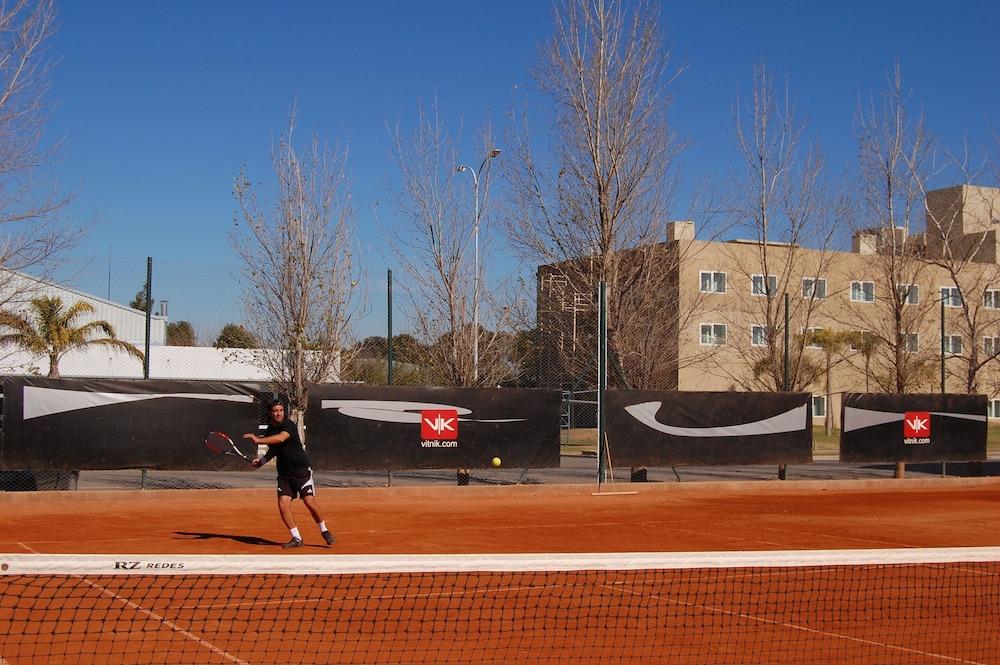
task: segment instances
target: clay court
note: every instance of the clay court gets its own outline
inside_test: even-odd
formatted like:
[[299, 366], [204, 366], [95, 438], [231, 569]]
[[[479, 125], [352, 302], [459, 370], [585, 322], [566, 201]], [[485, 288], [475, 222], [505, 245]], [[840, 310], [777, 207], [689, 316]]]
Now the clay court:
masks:
[[[960, 591], [931, 590], [930, 597], [948, 606], [952, 623], [940, 627], [934, 608], [906, 606], [911, 567], [891, 567], [874, 575], [862, 569], [859, 580], [742, 568], [690, 579], [684, 571], [593, 572], [555, 573], [472, 572], [439, 589], [440, 575], [418, 572], [403, 576], [380, 573], [314, 577], [242, 575], [171, 577], [167, 594], [148, 598], [140, 594], [163, 577], [60, 577], [55, 589], [20, 588], [16, 602], [7, 589], [0, 610], [0, 656], [11, 665], [39, 662], [371, 662], [801, 662], [1000, 663], [998, 612], [1000, 569], [995, 561], [961, 565]], [[595, 486], [428, 487], [321, 490], [319, 499], [339, 542], [327, 549], [298, 501], [294, 508], [307, 545], [291, 554], [278, 547], [288, 536], [277, 515], [272, 489], [33, 493], [1, 495], [0, 550], [9, 553], [150, 555], [235, 555], [309, 562], [314, 557], [358, 559], [344, 555], [457, 555], [512, 553], [740, 552], [1000, 546], [1000, 480], [986, 478], [887, 481], [715, 483], [617, 486], [636, 493], [594, 496]], [[113, 622], [109, 635], [53, 608], [26, 610], [33, 596], [83, 596], [90, 590], [94, 610]], [[891, 614], [867, 606], [870, 599], [898, 586], [904, 597]], [[784, 594], [768, 598], [764, 580], [787, 576]], [[175, 585], [208, 589], [181, 600]], [[754, 610], [729, 605], [747, 595]], [[680, 593], [697, 593], [698, 600], [677, 600]], [[969, 633], [982, 636], [985, 643], [970, 644]]]
[[[593, 496], [597, 486], [422, 487], [322, 489], [318, 498], [339, 541], [332, 550], [323, 545], [300, 501], [292, 504], [307, 545], [296, 555], [436, 553], [694, 551], [1000, 546], [1000, 478], [978, 479], [948, 479], [670, 484], [620, 484], [616, 487], [636, 494]], [[283, 554], [278, 545], [289, 538], [277, 515], [273, 489], [15, 493], [0, 494], [5, 519], [0, 524], [0, 549], [5, 552], [78, 553]]]

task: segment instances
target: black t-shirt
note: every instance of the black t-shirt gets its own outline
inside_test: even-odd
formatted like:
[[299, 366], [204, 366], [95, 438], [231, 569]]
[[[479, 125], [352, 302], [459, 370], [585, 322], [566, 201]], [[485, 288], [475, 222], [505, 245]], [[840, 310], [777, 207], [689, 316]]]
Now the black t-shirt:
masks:
[[298, 434], [296, 423], [286, 418], [279, 424], [270, 423], [264, 433], [265, 438], [283, 431], [288, 432], [290, 436], [284, 443], [268, 445], [268, 450], [265, 456], [265, 462], [276, 457], [277, 475], [292, 475], [307, 472], [311, 466], [310, 461], [304, 449]]

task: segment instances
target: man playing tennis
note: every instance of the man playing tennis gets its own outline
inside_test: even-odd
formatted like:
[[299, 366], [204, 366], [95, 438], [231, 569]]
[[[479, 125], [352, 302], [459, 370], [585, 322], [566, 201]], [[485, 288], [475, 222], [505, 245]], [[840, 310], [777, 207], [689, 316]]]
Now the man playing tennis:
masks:
[[252, 461], [252, 467], [259, 468], [273, 458], [277, 458], [277, 487], [278, 509], [282, 520], [291, 533], [291, 540], [283, 545], [284, 549], [302, 547], [303, 541], [291, 511], [291, 501], [299, 496], [316, 522], [327, 545], [332, 545], [336, 540], [325, 524], [315, 500], [315, 489], [310, 462], [299, 436], [296, 423], [286, 418], [283, 404], [275, 401], [270, 408], [270, 421], [262, 437], [249, 432], [242, 437], [258, 445], [268, 445], [267, 452]]

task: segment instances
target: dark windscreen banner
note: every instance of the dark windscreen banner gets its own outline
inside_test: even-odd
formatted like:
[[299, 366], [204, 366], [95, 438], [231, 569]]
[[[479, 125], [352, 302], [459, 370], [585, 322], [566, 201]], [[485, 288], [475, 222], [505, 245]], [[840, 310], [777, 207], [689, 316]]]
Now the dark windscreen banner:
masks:
[[489, 468], [496, 457], [506, 468], [546, 468], [559, 466], [560, 392], [555, 390], [405, 387], [322, 384], [311, 387], [307, 415], [307, 446], [314, 468], [352, 470], [443, 468]]
[[99, 379], [53, 379], [18, 377], [3, 380], [3, 432], [0, 464], [5, 468], [24, 468], [57, 470], [142, 468], [176, 470], [244, 469], [249, 466], [240, 458], [212, 455], [203, 444], [208, 431], [222, 431], [235, 438], [246, 432], [256, 432], [261, 413], [257, 398], [260, 393], [258, 384], [195, 381]]
[[607, 394], [607, 437], [612, 464], [628, 466], [723, 465], [807, 463], [812, 461], [812, 438], [811, 395], [807, 393], [680, 392], [609, 390]]
[[843, 397], [841, 415], [840, 461], [845, 462], [897, 462], [970, 461], [985, 460], [987, 452], [987, 399], [985, 395], [938, 394], [875, 394], [847, 393]]

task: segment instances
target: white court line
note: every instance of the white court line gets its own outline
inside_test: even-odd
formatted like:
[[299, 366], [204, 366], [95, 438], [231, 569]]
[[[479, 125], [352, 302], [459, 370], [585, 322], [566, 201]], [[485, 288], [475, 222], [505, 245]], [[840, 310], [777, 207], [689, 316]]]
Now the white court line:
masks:
[[[852, 636], [847, 634], [817, 629], [797, 624], [701, 604], [685, 602], [655, 594], [643, 593], [625, 587], [626, 582], [618, 585], [598, 584], [598, 586], [623, 594], [637, 595], [661, 600], [671, 604], [699, 609], [706, 612], [740, 617], [757, 622], [909, 654], [916, 654], [939, 660], [975, 665], [986, 665], [980, 662]], [[549, 590], [565, 588], [567, 584], [546, 584], [542, 585], [510, 586], [440, 592], [430, 592], [414, 594], [396, 594], [364, 597], [369, 600], [408, 598], [427, 598], [492, 594], [530, 590]], [[279, 599], [233, 604], [185, 607], [180, 609], [211, 609], [241, 607], [261, 607], [271, 605], [299, 605], [309, 603], [331, 603], [352, 600], [342, 596], [338, 598], [319, 598]], [[118, 596], [108, 590], [83, 580], [123, 603], [160, 621], [205, 646], [237, 663], [244, 663], [214, 646], [169, 622], [161, 617]], [[770, 573], [749, 573], [738, 577], [793, 576], [808, 572], [795, 570], [777, 570]], [[998, 573], [967, 568], [963, 566], [961, 570], [994, 576]], [[939, 564], [927, 563], [932, 568], [944, 567]], [[37, 554], [29, 547], [22, 544], [25, 549]]]
[[599, 585], [609, 589], [640, 596], [649, 597], [665, 601], [669, 603], [702, 610], [713, 613], [743, 618], [760, 623], [782, 627], [818, 635], [834, 638], [911, 654], [915, 654], [944, 661], [956, 662], [968, 665], [987, 665], [986, 663], [909, 648], [883, 642], [856, 637], [845, 634], [811, 628], [805, 626], [784, 621], [780, 621], [736, 611], [694, 603], [689, 603], [652, 594], [643, 594], [624, 588], [618, 588], [612, 585]]
[[[917, 548], [922, 546], [907, 543], [865, 538], [853, 536], [820, 532], [805, 531], [795, 528], [794, 533], [796, 535], [818, 536], [824, 538], [850, 541], [878, 545], [883, 547], [904, 548]], [[780, 533], [788, 533], [793, 532], [791, 528], [787, 527], [783, 528], [773, 527], [760, 527], [760, 530], [769, 531], [776, 531]]]
[[[159, 622], [166, 627], [197, 643], [223, 658], [239, 665], [251, 665], [246, 661], [244, 661], [209, 642], [182, 628], [170, 620], [127, 599], [105, 588], [78, 575], [72, 575], [73, 578], [79, 580], [103, 594], [121, 603], [130, 608]], [[41, 553], [22, 543], [17, 543], [32, 554], [41, 554]]]

